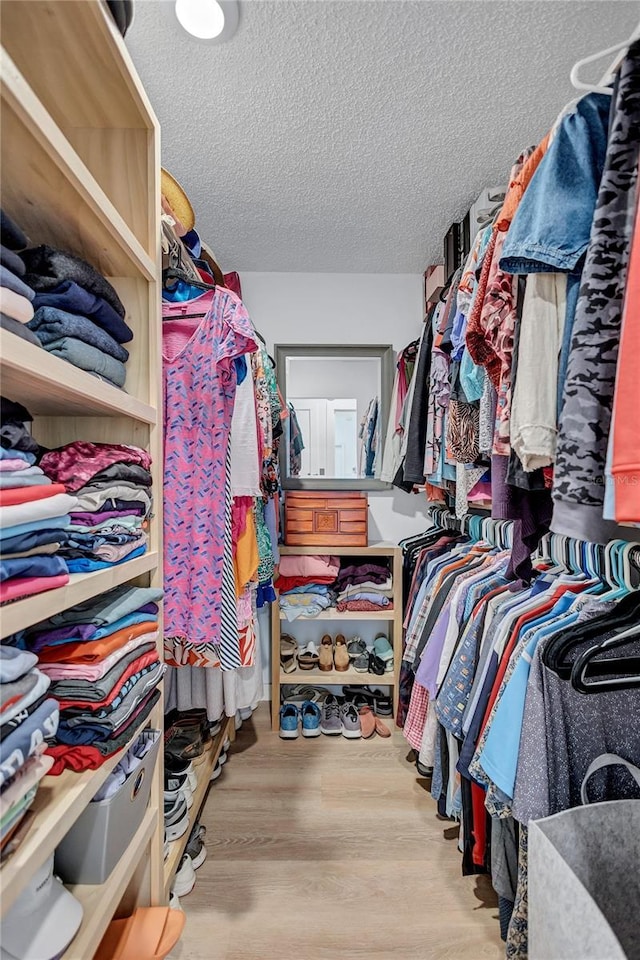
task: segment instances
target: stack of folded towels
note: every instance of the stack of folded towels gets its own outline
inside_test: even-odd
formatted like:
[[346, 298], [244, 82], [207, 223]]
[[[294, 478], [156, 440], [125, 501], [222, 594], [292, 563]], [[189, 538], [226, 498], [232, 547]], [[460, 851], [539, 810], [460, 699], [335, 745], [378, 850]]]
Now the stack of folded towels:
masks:
[[321, 555], [307, 556], [287, 555], [280, 558], [279, 575], [276, 585], [280, 593], [280, 608], [290, 622], [300, 617], [313, 617], [333, 605], [334, 597], [331, 587], [339, 570], [339, 558], [332, 556]]
[[335, 581], [334, 588], [337, 593], [336, 604], [339, 612], [352, 611], [378, 611], [382, 608], [392, 608], [393, 591], [391, 574], [388, 566], [383, 563], [373, 563], [366, 559], [360, 561], [350, 558], [343, 558], [343, 564]]
[[27, 249], [28, 239], [19, 227], [2, 210], [0, 226], [0, 306], [2, 327], [30, 341], [79, 368], [119, 388], [124, 387], [129, 353], [123, 345], [133, 339], [132, 331], [125, 321], [125, 309], [114, 287], [89, 263], [67, 252], [44, 245]]
[[31, 436], [25, 424], [32, 420], [29, 412], [20, 404], [0, 398], [0, 603], [39, 593], [65, 585], [69, 578], [69, 570], [62, 551], [68, 539], [67, 531], [70, 511], [77, 507], [77, 499], [68, 494], [64, 483], [52, 483], [41, 467], [35, 465], [39, 448]]
[[158, 686], [166, 670], [158, 655], [158, 602], [162, 597], [161, 589], [133, 587], [125, 585], [56, 615], [13, 637], [12, 642], [37, 655], [41, 672], [51, 683], [49, 694], [55, 698], [60, 715], [55, 744], [49, 748], [48, 755], [56, 760], [51, 772], [54, 776], [67, 767], [77, 770], [97, 767], [109, 756], [127, 744], [146, 719], [160, 696]]
[[59, 710], [57, 701], [49, 696], [50, 679], [37, 668], [38, 657], [33, 653], [3, 644], [0, 648], [0, 854], [3, 861], [16, 849], [26, 833], [30, 819], [27, 814], [34, 800], [40, 780], [48, 773], [53, 765], [53, 760], [44, 754], [47, 739], [54, 737], [58, 728]]
[[144, 449], [128, 445], [78, 441], [45, 453], [40, 462], [43, 472], [55, 483], [65, 484], [67, 489], [75, 495], [76, 503], [70, 515], [67, 538], [60, 551], [71, 573], [89, 572], [106, 568], [142, 555], [147, 549], [147, 520], [152, 508], [151, 489], [150, 456]]

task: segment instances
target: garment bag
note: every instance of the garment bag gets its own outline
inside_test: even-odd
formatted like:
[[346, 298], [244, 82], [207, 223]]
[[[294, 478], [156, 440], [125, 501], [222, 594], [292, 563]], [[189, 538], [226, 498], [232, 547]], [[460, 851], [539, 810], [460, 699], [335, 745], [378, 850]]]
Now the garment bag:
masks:
[[582, 806], [566, 810], [550, 817], [529, 823], [529, 960], [640, 960], [640, 939], [638, 935], [638, 906], [640, 899], [640, 799], [627, 799], [588, 804], [587, 781], [595, 771], [614, 764], [625, 766], [640, 788], [640, 770], [617, 755], [603, 754], [591, 764], [582, 786]]

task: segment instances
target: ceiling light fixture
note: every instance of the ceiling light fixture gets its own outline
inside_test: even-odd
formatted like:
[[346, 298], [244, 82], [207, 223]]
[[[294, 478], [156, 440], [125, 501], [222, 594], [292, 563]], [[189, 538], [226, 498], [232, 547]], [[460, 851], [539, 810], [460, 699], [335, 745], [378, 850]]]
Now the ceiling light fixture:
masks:
[[183, 29], [192, 36], [198, 39], [216, 43], [227, 42], [235, 33], [238, 25], [239, 13], [237, 0], [176, 0], [175, 7], [176, 16]]

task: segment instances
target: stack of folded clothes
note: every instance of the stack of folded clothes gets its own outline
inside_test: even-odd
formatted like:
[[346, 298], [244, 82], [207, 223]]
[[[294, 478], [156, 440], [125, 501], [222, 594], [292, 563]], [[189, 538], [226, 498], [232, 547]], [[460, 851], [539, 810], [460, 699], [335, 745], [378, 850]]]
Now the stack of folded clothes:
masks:
[[38, 339], [26, 325], [34, 316], [33, 302], [35, 295], [35, 290], [24, 281], [25, 266], [17, 251], [23, 250], [28, 244], [28, 239], [18, 225], [13, 222], [4, 211], [0, 211], [0, 327], [9, 331], [37, 346], [41, 345]]
[[65, 585], [69, 578], [69, 571], [61, 550], [66, 543], [69, 514], [77, 505], [76, 497], [68, 495], [65, 484], [52, 482], [40, 467], [35, 465], [39, 448], [25, 426], [32, 418], [22, 405], [0, 397], [0, 604]]
[[58, 703], [48, 695], [50, 679], [37, 668], [37, 655], [2, 644], [0, 648], [0, 841], [1, 859], [6, 859], [17, 847], [28, 829], [28, 811], [34, 800], [40, 780], [48, 773], [53, 764], [52, 760], [44, 754], [45, 740], [55, 736], [59, 717]]
[[339, 612], [352, 611], [378, 611], [382, 608], [392, 608], [393, 589], [390, 568], [384, 563], [373, 563], [366, 559], [358, 560], [350, 557], [343, 559], [343, 564], [335, 581], [334, 588], [337, 593], [336, 605]]
[[281, 557], [278, 579], [276, 585], [280, 592], [280, 608], [285, 614], [288, 620], [292, 621], [300, 617], [313, 617], [333, 605], [334, 597], [331, 587], [339, 570], [339, 559], [333, 556], [319, 555], [306, 556], [288, 555]]
[[[29, 330], [46, 351], [119, 388], [124, 386], [126, 378], [125, 363], [130, 355], [122, 345], [132, 340], [134, 334], [125, 321], [125, 309], [114, 287], [87, 262], [69, 253], [46, 246], [40, 246], [23, 251], [16, 259], [23, 267], [24, 283], [36, 294], [29, 303], [30, 315], [23, 315]], [[2, 308], [5, 313], [4, 298]]]
[[146, 551], [148, 539], [146, 528], [152, 504], [151, 493], [150, 455], [136, 446], [78, 441], [46, 453], [39, 462], [44, 472], [55, 483], [63, 483], [78, 500], [71, 514], [67, 540], [61, 551], [71, 573], [95, 571], [133, 559]]
[[147, 718], [160, 695], [157, 688], [166, 669], [158, 656], [158, 602], [162, 597], [161, 589], [132, 587], [125, 585], [56, 615], [13, 637], [12, 642], [37, 655], [40, 671], [52, 682], [48, 693], [56, 699], [60, 714], [55, 746], [49, 747], [48, 754], [56, 760], [51, 772], [55, 775], [67, 767], [78, 770], [98, 767], [105, 758], [123, 747]]

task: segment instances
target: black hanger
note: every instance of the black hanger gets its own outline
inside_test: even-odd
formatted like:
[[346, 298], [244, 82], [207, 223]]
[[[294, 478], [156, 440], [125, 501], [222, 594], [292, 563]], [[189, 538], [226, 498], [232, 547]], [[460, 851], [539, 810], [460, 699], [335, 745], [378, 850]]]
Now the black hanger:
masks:
[[[595, 659], [599, 654], [633, 642], [637, 643], [640, 638], [640, 632], [620, 637], [615, 637], [594, 645], [580, 655], [576, 660], [571, 671], [571, 685], [579, 692], [584, 694], [599, 693], [617, 690], [640, 688], [640, 657], [636, 656]], [[587, 679], [590, 677], [603, 677], [607, 679]]]
[[[216, 290], [217, 286], [215, 283], [211, 284], [201, 280], [194, 279], [184, 271], [174, 267], [163, 269], [162, 275], [163, 285], [166, 289], [171, 289], [171, 285], [167, 281], [180, 281], [204, 291]], [[167, 317], [163, 319], [169, 320], [200, 319], [206, 316], [206, 312], [191, 313], [183, 314], [177, 317]], [[190, 301], [179, 301], [187, 306]]]
[[563, 679], [570, 679], [574, 665], [567, 655], [578, 646], [589, 640], [595, 640], [602, 636], [603, 628], [626, 630], [637, 622], [640, 603], [640, 593], [630, 593], [618, 602], [615, 609], [584, 623], [576, 624], [557, 636], [551, 638], [543, 650], [542, 656], [543, 664]]
[[162, 270], [163, 287], [170, 287], [169, 280], [181, 281], [191, 286], [204, 290], [216, 290], [217, 286], [215, 282], [211, 284], [200, 279], [194, 279], [184, 271], [173, 267]]

